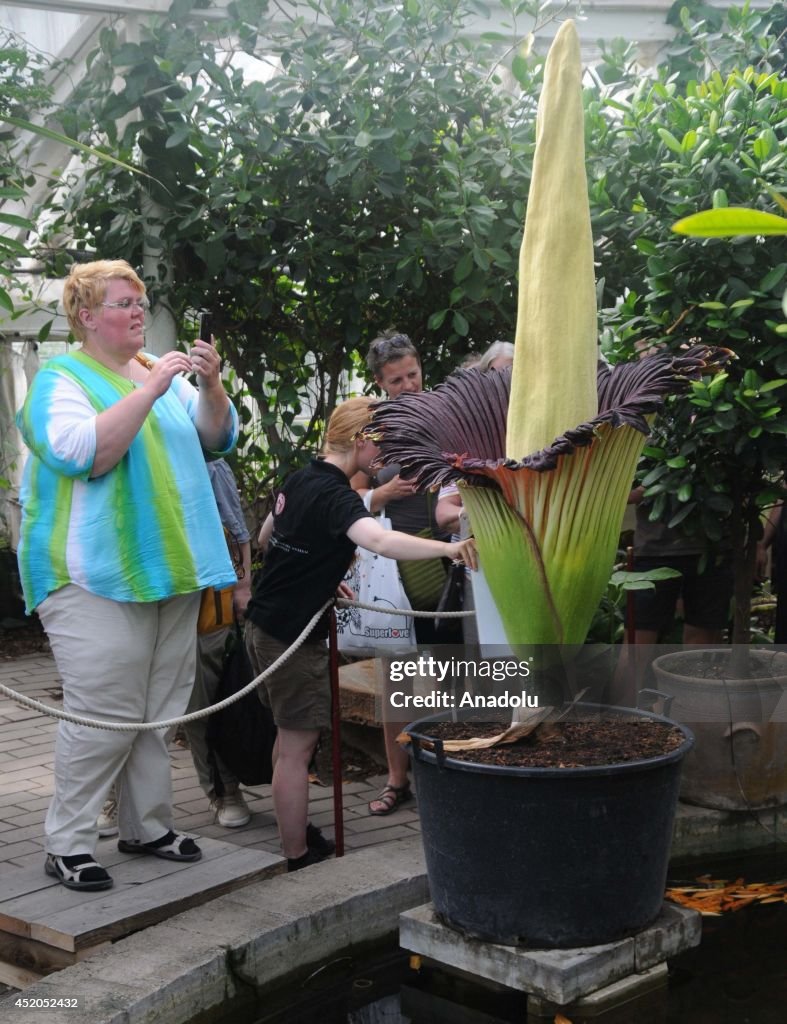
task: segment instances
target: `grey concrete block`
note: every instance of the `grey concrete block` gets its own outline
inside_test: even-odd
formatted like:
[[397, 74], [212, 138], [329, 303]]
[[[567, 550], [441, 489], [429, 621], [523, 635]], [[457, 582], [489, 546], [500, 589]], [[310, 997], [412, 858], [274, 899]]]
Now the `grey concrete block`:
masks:
[[430, 904], [403, 913], [400, 922], [400, 943], [404, 948], [471, 974], [563, 1005], [631, 973], [634, 968], [634, 943], [632, 939], [585, 949], [561, 950], [530, 950], [484, 942], [466, 937], [438, 921]]
[[787, 805], [752, 811], [726, 811], [694, 806], [680, 802], [678, 806], [673, 833], [671, 855], [673, 859], [696, 859], [703, 856], [718, 854], [736, 854], [775, 846], [780, 838], [787, 833]]
[[489, 980], [563, 1006], [647, 969], [684, 950], [699, 943], [701, 927], [700, 914], [665, 903], [657, 922], [637, 935], [607, 944], [574, 949], [554, 950], [528, 949], [488, 943], [466, 937], [438, 920], [430, 903], [403, 913], [400, 922], [400, 944], [406, 949], [474, 976]]
[[634, 937], [635, 947], [635, 971], [642, 972], [685, 950], [699, 945], [701, 939], [702, 925], [701, 915], [698, 911], [665, 902], [659, 917], [652, 926]]
[[[543, 1017], [551, 1023], [558, 1013], [569, 1018], [576, 1016], [594, 1017], [616, 1010], [620, 1011], [623, 1007], [648, 994], [667, 987], [668, 971], [666, 964], [661, 963], [644, 972], [630, 975], [567, 1005], [560, 1005], [537, 996], [528, 996], [528, 1021], [532, 1017]], [[629, 1020], [634, 1021], [634, 1005]]]

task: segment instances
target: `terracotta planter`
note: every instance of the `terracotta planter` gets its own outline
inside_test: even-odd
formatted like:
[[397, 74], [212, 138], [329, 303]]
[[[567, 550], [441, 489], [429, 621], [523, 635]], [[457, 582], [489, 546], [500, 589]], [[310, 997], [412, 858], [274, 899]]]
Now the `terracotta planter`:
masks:
[[[429, 750], [423, 745], [431, 723], [446, 720], [441, 715], [408, 725], [427, 867], [433, 906], [446, 923], [471, 936], [508, 945], [567, 948], [611, 942], [644, 929], [656, 918], [662, 905], [682, 761], [694, 740], [683, 726], [684, 741], [675, 751], [653, 758], [589, 768], [520, 768], [461, 761], [444, 754], [440, 740]], [[643, 712], [578, 705], [585, 714], [606, 714], [664, 719]]]
[[680, 797], [691, 804], [722, 810], [762, 809], [787, 803], [787, 654], [779, 651], [753, 650], [748, 655], [766, 671], [760, 678], [708, 678], [701, 669], [711, 659], [723, 659], [718, 671], [723, 673], [723, 660], [731, 656], [730, 650], [687, 650], [658, 656], [653, 663], [658, 690], [673, 699], [668, 713], [678, 721], [688, 724], [696, 736], [696, 746], [685, 760]]

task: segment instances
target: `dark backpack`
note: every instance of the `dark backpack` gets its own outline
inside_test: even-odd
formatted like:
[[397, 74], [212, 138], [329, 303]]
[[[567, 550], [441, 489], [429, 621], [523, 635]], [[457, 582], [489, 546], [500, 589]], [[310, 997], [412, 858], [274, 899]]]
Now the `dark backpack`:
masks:
[[[276, 727], [270, 710], [261, 703], [257, 691], [253, 690], [240, 700], [209, 717], [207, 729], [208, 760], [212, 771], [214, 786], [217, 796], [223, 796], [223, 788], [214, 755], [219, 756], [224, 765], [245, 785], [258, 785], [270, 783], [272, 779], [272, 753], [276, 735]], [[236, 693], [249, 683], [255, 676], [248, 655], [240, 626], [236, 623], [234, 631], [229, 635], [225, 649], [223, 667], [215, 698], [216, 703]]]

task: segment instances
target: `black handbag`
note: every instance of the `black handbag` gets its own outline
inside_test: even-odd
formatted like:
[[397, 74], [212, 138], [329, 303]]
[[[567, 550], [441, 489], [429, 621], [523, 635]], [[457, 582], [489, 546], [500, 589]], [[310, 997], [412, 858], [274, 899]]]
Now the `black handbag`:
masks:
[[434, 620], [435, 634], [435, 640], [439, 643], [462, 643], [462, 618], [450, 618], [440, 617], [440, 612], [454, 612], [463, 610], [464, 602], [464, 590], [466, 578], [465, 565], [457, 563], [452, 563], [449, 568], [436, 610], [436, 616]]
[[[219, 757], [225, 766], [245, 785], [258, 785], [270, 783], [272, 779], [272, 754], [276, 736], [276, 728], [270, 709], [261, 703], [257, 691], [252, 689], [245, 697], [222, 710], [211, 715], [208, 721], [207, 731], [208, 759], [213, 777], [214, 789], [218, 797], [223, 795], [223, 787], [217, 767], [215, 754]], [[234, 631], [229, 635], [225, 649], [223, 666], [215, 697], [216, 703], [236, 693], [248, 684], [255, 676], [246, 648], [240, 626], [236, 623]]]

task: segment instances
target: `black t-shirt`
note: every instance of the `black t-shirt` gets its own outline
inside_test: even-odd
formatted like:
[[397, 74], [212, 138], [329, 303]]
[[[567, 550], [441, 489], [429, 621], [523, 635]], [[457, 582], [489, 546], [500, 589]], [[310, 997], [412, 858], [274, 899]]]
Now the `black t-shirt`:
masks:
[[[309, 466], [290, 476], [275, 497], [273, 529], [260, 580], [247, 609], [247, 617], [271, 636], [287, 644], [295, 640], [317, 610], [333, 595], [351, 563], [356, 547], [345, 534], [352, 524], [370, 514], [342, 470], [330, 463], [314, 459]], [[324, 639], [327, 628], [327, 619], [321, 621], [308, 637], [308, 642]]]

